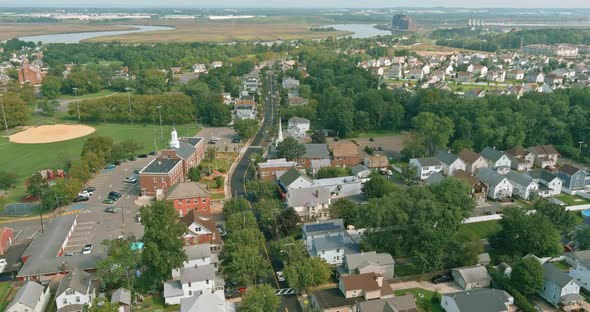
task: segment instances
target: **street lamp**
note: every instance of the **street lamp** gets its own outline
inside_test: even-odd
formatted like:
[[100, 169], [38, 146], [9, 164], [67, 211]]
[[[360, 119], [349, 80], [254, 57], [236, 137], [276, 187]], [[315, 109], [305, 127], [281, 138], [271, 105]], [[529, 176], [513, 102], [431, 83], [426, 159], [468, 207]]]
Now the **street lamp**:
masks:
[[581, 155], [582, 144], [583, 146], [584, 142], [583, 141], [579, 141], [578, 143], [579, 145], [579, 149]]
[[161, 142], [164, 142], [163, 132], [162, 121], [161, 110], [162, 106], [160, 105], [156, 107], [158, 109], [159, 113], [159, 117], [161, 133]]
[[129, 117], [131, 125], [133, 125], [132, 111], [131, 104], [130, 95], [130, 91], [134, 91], [132, 90], [134, 89], [127, 87], [124, 89], [127, 91], [128, 99], [129, 113]]
[[80, 111], [78, 97], [77, 92], [78, 88], [74, 87], [75, 88], [72, 88], [75, 94], [76, 99], [77, 113], [79, 122], [81, 122]]
[[6, 116], [3, 102], [1, 93], [0, 96], [0, 104], [2, 111], [5, 128], [7, 138], [9, 136], [7, 120]]

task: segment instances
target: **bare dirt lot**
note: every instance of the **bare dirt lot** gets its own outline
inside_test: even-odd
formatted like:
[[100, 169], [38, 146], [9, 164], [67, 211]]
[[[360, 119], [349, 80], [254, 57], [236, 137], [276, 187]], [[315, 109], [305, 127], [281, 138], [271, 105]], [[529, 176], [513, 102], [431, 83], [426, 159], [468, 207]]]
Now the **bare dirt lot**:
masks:
[[9, 138], [10, 142], [28, 144], [49, 143], [69, 140], [88, 135], [96, 130], [92, 127], [83, 125], [44, 125], [36, 127], [30, 128], [10, 136]]
[[[408, 135], [403, 133], [401, 134], [386, 136], [377, 136], [373, 138], [359, 138], [340, 140], [343, 141], [351, 141], [356, 143], [360, 152], [362, 157], [368, 156], [364, 151], [365, 145], [374, 149], [376, 154], [385, 154], [394, 158], [398, 157], [401, 151], [405, 147], [405, 143]], [[328, 141], [332, 141], [334, 138], [328, 138]], [[383, 150], [381, 151], [377, 150], [380, 146]]]

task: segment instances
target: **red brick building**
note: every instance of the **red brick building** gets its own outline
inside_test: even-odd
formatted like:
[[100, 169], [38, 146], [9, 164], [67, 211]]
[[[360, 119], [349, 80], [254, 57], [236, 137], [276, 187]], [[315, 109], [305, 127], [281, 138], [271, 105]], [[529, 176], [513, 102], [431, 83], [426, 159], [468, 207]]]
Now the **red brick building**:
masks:
[[150, 196], [155, 196], [160, 199], [164, 197], [169, 188], [183, 181], [185, 176], [183, 171], [182, 160], [180, 159], [176, 159], [156, 158], [140, 171], [139, 176], [140, 188], [143, 194]]
[[209, 217], [201, 216], [197, 214], [194, 210], [190, 210], [187, 215], [181, 218], [181, 222], [188, 228], [183, 238], [185, 246], [191, 246], [199, 244], [210, 243], [212, 251], [221, 251], [223, 244], [219, 230], [216, 226], [215, 220]]
[[330, 143], [329, 147], [332, 152], [332, 166], [334, 167], [343, 168], [352, 167], [361, 163], [361, 157], [359, 151], [355, 143], [342, 141], [335, 142]]
[[14, 240], [13, 232], [12, 228], [0, 227], [0, 255], [4, 255], [4, 254], [12, 244]]
[[211, 213], [210, 210], [211, 206], [209, 190], [203, 185], [195, 182], [182, 182], [173, 186], [165, 199], [172, 201], [174, 206], [178, 212], [180, 217], [186, 216], [191, 211], [195, 211], [198, 215], [209, 217]]
[[28, 61], [24, 61], [17, 73], [20, 84], [24, 84], [27, 83], [33, 85], [42, 85], [43, 80], [47, 73], [42, 71], [41, 69], [34, 65], [29, 64]]
[[284, 158], [279, 159], [275, 159], [267, 160], [266, 162], [257, 164], [257, 169], [260, 180], [270, 181], [274, 181], [276, 178], [276, 172], [284, 172], [288, 171], [291, 167], [299, 167], [299, 163], [292, 161], [288, 161]]

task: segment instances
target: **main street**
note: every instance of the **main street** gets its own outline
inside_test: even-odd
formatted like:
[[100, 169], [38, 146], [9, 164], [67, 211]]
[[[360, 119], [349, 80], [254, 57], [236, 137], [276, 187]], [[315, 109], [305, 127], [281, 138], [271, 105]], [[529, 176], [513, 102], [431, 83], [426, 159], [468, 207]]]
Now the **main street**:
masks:
[[269, 130], [271, 126], [275, 121], [277, 115], [278, 99], [274, 96], [276, 89], [276, 81], [274, 73], [270, 71], [266, 74], [267, 85], [266, 100], [264, 106], [264, 118], [261, 126], [252, 140], [250, 145], [243, 155], [241, 157], [230, 179], [231, 192], [233, 197], [243, 196], [246, 195], [245, 185], [247, 177], [246, 176], [250, 161], [251, 155], [254, 153], [262, 154], [264, 150], [262, 146], [266, 143], [266, 139], [269, 134]]

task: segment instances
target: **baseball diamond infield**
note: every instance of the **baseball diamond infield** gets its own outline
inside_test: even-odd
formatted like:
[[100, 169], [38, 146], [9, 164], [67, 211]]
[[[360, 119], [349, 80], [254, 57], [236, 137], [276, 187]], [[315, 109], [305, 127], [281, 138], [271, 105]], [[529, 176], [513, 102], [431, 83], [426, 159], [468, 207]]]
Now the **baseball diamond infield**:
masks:
[[10, 142], [27, 144], [48, 143], [70, 140], [88, 135], [96, 131], [93, 127], [82, 125], [69, 125], [60, 124], [56, 125], [44, 125], [27, 129], [10, 136], [9, 138]]

